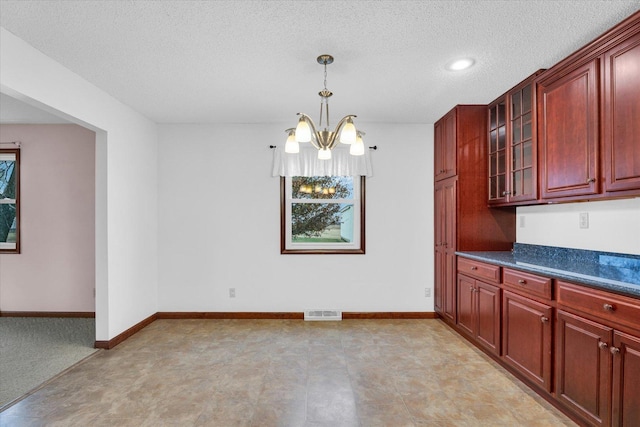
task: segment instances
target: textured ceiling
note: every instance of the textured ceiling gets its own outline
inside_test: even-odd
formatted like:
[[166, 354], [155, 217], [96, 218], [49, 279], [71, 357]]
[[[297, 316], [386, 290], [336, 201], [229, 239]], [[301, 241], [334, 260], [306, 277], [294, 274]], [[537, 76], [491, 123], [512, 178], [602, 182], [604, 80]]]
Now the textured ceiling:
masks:
[[[162, 123], [244, 123], [295, 122], [297, 112], [305, 112], [316, 119], [323, 80], [323, 68], [314, 61], [320, 53], [332, 54], [336, 61], [328, 67], [328, 88], [335, 93], [331, 100], [332, 121], [346, 114], [357, 114], [361, 122], [432, 123], [457, 103], [488, 103], [539, 68], [548, 68], [639, 9], [640, 1], [549, 1], [165, 1], [0, 1], [0, 25], [81, 76], [153, 120]], [[459, 56], [473, 56], [477, 64], [469, 70], [454, 73], [444, 70], [444, 64]]]

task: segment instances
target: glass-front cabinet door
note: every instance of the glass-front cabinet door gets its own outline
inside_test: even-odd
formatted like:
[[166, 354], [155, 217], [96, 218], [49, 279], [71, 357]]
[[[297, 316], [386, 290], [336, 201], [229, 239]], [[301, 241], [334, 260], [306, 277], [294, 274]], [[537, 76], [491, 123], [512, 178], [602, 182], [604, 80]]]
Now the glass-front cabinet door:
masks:
[[488, 204], [493, 205], [515, 205], [537, 200], [538, 194], [537, 164], [535, 78], [544, 70], [539, 70], [515, 87], [502, 97], [489, 105], [489, 136], [488, 159], [489, 163], [488, 182], [489, 187], [488, 196]]
[[489, 107], [489, 147], [488, 151], [489, 159], [489, 183], [489, 203], [496, 204], [506, 202], [507, 198], [506, 189], [507, 182], [506, 163], [507, 153], [506, 134], [506, 107], [505, 98], [495, 101]]
[[535, 156], [533, 139], [535, 130], [534, 126], [532, 92], [532, 83], [529, 83], [513, 91], [509, 94], [510, 102], [510, 171], [509, 200], [513, 202], [517, 201], [532, 200], [537, 199], [537, 190], [535, 169]]

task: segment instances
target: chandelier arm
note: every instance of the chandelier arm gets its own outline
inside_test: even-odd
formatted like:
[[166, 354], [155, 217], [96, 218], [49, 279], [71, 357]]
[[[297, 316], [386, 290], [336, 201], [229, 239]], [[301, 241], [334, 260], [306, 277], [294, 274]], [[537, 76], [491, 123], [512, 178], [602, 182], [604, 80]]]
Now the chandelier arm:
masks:
[[340, 120], [331, 136], [328, 146], [329, 149], [333, 149], [338, 140], [339, 134], [341, 129], [348, 119], [358, 117], [355, 115], [347, 115]]
[[310, 143], [317, 149], [319, 150], [322, 148], [318, 141], [317, 133], [317, 129], [311, 117], [304, 113], [297, 113], [297, 115], [301, 116], [309, 125], [311, 129], [311, 139]]

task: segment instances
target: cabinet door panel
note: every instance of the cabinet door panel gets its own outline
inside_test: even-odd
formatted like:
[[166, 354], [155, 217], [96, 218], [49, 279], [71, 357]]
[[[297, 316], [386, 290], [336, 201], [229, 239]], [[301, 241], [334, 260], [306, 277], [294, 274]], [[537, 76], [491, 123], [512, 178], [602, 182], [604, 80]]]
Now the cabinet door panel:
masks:
[[621, 351], [614, 356], [613, 397], [613, 426], [630, 427], [640, 426], [640, 338], [617, 332], [614, 333], [614, 346]]
[[444, 140], [443, 166], [444, 170], [443, 174], [440, 178], [446, 178], [454, 176], [457, 174], [456, 161], [457, 163], [457, 146], [456, 123], [457, 118], [456, 115], [456, 110], [446, 116], [445, 115], [443, 128]]
[[457, 286], [458, 287], [457, 292], [458, 303], [457, 312], [457, 323], [459, 328], [471, 336], [475, 335], [476, 326], [475, 317], [474, 297], [475, 287], [475, 280], [462, 275], [458, 275]]
[[590, 421], [593, 425], [608, 426], [610, 417], [611, 389], [611, 355], [609, 348], [612, 344], [612, 329], [601, 324], [559, 310], [557, 315], [556, 338], [556, 396], [575, 411]]
[[626, 42], [605, 54], [604, 125], [604, 149], [605, 191], [614, 191], [640, 189], [640, 32]]
[[547, 199], [562, 197], [598, 194], [598, 166], [597, 162], [598, 136], [598, 92], [599, 88], [598, 79], [599, 61], [596, 59], [553, 81], [541, 83], [539, 87], [539, 94], [540, 130], [537, 136], [541, 145], [542, 187], [542, 198]]
[[536, 302], [507, 291], [503, 291], [502, 341], [503, 355], [505, 361], [513, 366], [532, 381], [547, 391], [551, 391], [551, 341], [552, 337], [551, 324], [552, 310], [550, 306]]
[[437, 313], [443, 314], [443, 304], [444, 282], [445, 256], [444, 252], [436, 249], [435, 254], [435, 269], [434, 292], [434, 308]]
[[456, 320], [456, 256], [454, 253], [445, 252], [444, 258], [445, 258], [443, 297], [443, 312], [446, 317], [454, 323]]
[[476, 290], [475, 294], [476, 298], [477, 316], [476, 333], [478, 341], [492, 352], [499, 355], [500, 351], [500, 330], [501, 308], [501, 301], [500, 288], [476, 280]]

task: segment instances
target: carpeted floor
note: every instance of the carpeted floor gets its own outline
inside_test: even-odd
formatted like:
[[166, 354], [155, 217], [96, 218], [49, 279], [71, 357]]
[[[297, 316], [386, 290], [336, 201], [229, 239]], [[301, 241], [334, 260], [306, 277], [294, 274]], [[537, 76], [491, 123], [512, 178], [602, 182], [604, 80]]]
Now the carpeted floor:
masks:
[[0, 408], [27, 393], [71, 366], [97, 351], [93, 346], [95, 341], [95, 318], [48, 318], [0, 317]]

